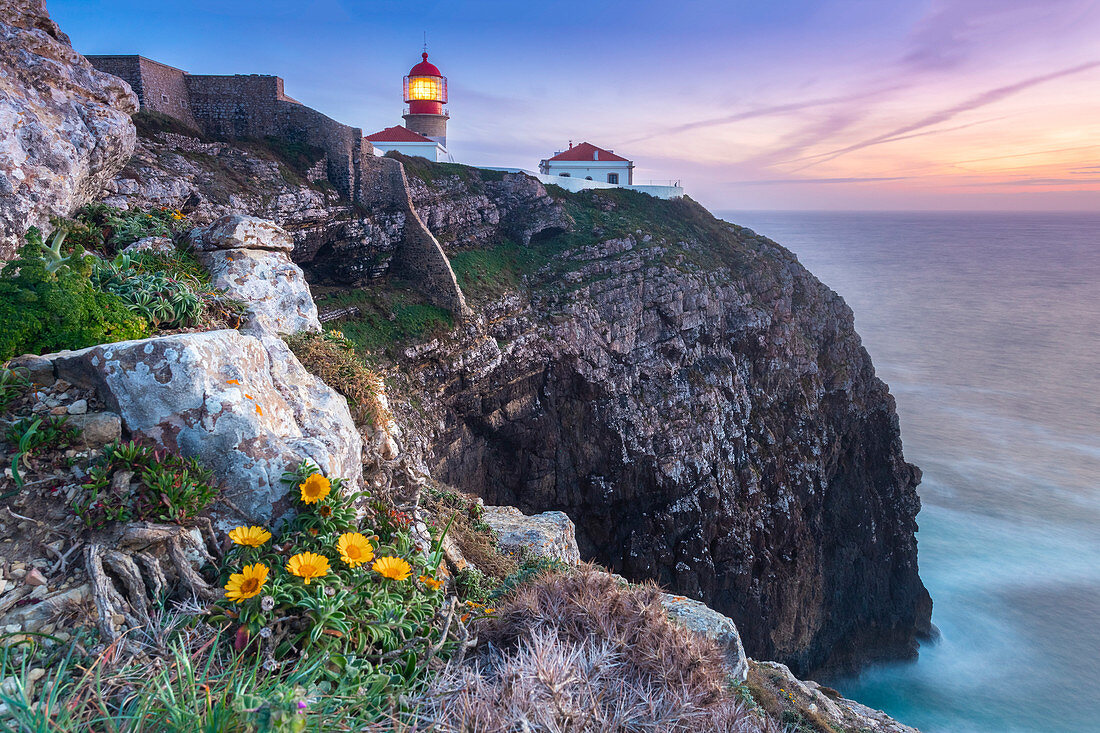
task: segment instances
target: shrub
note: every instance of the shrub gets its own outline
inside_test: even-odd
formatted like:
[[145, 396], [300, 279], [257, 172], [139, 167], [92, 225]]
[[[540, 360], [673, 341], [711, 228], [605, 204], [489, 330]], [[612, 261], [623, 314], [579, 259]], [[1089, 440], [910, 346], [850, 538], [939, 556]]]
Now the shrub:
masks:
[[8, 427], [5, 436], [14, 448], [11, 465], [12, 476], [17, 486], [22, 486], [23, 482], [19, 470], [20, 464], [25, 462], [26, 457], [33, 455], [48, 447], [65, 448], [77, 437], [80, 431], [66, 426], [67, 416], [51, 416], [44, 417], [24, 417]]
[[448, 649], [447, 634], [453, 628], [454, 605], [445, 603], [440, 582], [433, 577], [440, 561], [438, 549], [430, 557], [409, 532], [407, 523], [393, 523], [388, 527], [360, 523], [355, 509], [363, 494], [347, 493], [340, 478], [327, 479], [305, 461], [283, 477], [294, 487], [299, 512], [275, 537], [263, 528], [240, 527], [229, 534], [235, 545], [226, 557], [222, 574], [228, 597], [215, 608], [209, 623], [232, 625], [236, 647], [254, 650], [271, 669], [292, 668], [308, 658], [326, 660], [317, 675], [330, 683], [367, 688], [390, 697], [424, 682], [430, 661]]
[[133, 209], [124, 210], [101, 203], [93, 203], [81, 207], [74, 216], [77, 222], [87, 227], [93, 242], [98, 239], [100, 246], [83, 245], [89, 249], [100, 249], [104, 244], [116, 250], [126, 246], [140, 239], [152, 236], [171, 237], [184, 227], [185, 216], [179, 211], [165, 207], [146, 210]]
[[721, 654], [714, 642], [675, 625], [667, 618], [656, 586], [622, 587], [605, 571], [589, 566], [570, 574], [549, 573], [520, 588], [498, 607], [496, 614], [478, 622], [479, 652], [471, 662], [449, 665], [422, 696], [418, 723], [444, 731], [493, 730], [569, 731], [607, 730], [688, 731], [715, 730], [746, 733], [777, 729], [751, 712], [729, 691]]
[[346, 397], [352, 410], [355, 421], [383, 427], [393, 417], [381, 397], [384, 387], [381, 377], [362, 362], [350, 344], [340, 332], [330, 331], [321, 334], [303, 332], [289, 336], [285, 341], [306, 369]]
[[0, 361], [26, 352], [43, 353], [65, 349], [77, 349], [101, 343], [145, 337], [150, 333], [147, 322], [129, 309], [117, 295], [98, 290], [91, 284], [92, 260], [79, 251], [60, 262], [56, 259], [44, 259], [40, 253], [46, 248], [37, 229], [32, 228], [17, 258], [6, 265], [0, 275]]
[[184, 327], [194, 325], [199, 319], [203, 310], [203, 300], [188, 283], [169, 276], [162, 271], [144, 271], [135, 267], [134, 258], [122, 252], [112, 262], [99, 264], [94, 269], [93, 282], [97, 287], [120, 297], [130, 309], [158, 328]]
[[98, 463], [93, 465], [83, 486], [83, 493], [74, 501], [73, 508], [88, 527], [101, 527], [112, 521], [150, 520], [181, 523], [195, 516], [209, 505], [219, 490], [212, 482], [212, 473], [192, 458], [183, 458], [166, 450], [132, 441], [128, 443], [115, 443], [106, 447]]
[[0, 366], [0, 412], [6, 410], [9, 404], [18, 398], [30, 388], [31, 384], [25, 369], [11, 368], [4, 366]]

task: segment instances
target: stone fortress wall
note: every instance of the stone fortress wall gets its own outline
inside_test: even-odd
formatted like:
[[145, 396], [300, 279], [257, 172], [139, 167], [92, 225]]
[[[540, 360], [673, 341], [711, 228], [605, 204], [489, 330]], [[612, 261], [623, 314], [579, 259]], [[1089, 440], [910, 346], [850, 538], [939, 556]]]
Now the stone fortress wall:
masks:
[[293, 142], [301, 142], [324, 149], [328, 164], [327, 178], [331, 184], [345, 196], [351, 198], [358, 187], [360, 161], [365, 145], [369, 155], [374, 151], [363, 137], [362, 130], [341, 124], [285, 95], [282, 78], [271, 75], [197, 75], [139, 56], [93, 56], [86, 57], [96, 68], [119, 77], [128, 82], [138, 96], [142, 109], [172, 116], [208, 136], [220, 139], [239, 139], [273, 137]]
[[325, 151], [328, 181], [347, 199], [372, 207], [406, 212], [405, 238], [394, 262], [402, 274], [410, 278], [433, 304], [451, 311], [459, 319], [468, 314], [465, 300], [442, 248], [415, 212], [402, 166], [396, 161], [377, 157], [360, 129], [344, 125], [286, 95], [282, 78], [271, 75], [197, 75], [136, 55], [93, 55], [86, 57], [95, 68], [126, 80], [139, 98], [141, 109], [169, 115], [210, 137], [227, 140], [271, 137], [318, 147]]

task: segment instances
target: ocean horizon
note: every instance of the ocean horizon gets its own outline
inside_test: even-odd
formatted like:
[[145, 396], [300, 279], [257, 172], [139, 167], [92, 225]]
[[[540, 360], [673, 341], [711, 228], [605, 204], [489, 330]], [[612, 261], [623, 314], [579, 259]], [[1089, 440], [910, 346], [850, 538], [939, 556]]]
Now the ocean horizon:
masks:
[[1100, 346], [1100, 214], [1090, 212], [957, 212], [717, 211], [716, 215], [768, 237], [793, 251], [811, 272], [846, 299], [878, 374], [896, 397], [906, 459], [922, 468], [919, 558], [921, 575], [934, 600], [933, 620], [943, 636], [922, 646], [918, 660], [872, 666], [856, 677], [820, 680], [927, 733], [1073, 733], [1100, 729], [1100, 460], [1100, 373], [1094, 365]]

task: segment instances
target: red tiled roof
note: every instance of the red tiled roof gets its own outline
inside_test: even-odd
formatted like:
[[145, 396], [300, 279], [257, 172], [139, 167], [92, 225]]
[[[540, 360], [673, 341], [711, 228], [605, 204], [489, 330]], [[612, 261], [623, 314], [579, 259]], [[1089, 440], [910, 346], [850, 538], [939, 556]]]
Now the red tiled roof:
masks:
[[630, 162], [625, 158], [617, 155], [610, 151], [597, 147], [587, 142], [583, 142], [548, 159], [551, 161], [590, 161], [594, 160], [605, 161], [613, 161]]
[[434, 142], [430, 139], [401, 126], [393, 126], [367, 136], [366, 139], [372, 142]]

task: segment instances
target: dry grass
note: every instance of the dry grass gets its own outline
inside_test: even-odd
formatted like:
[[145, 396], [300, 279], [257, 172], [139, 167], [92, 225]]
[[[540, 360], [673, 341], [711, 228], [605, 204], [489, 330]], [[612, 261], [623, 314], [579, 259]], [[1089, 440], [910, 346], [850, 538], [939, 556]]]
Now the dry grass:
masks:
[[285, 341], [305, 368], [348, 399], [356, 424], [369, 424], [379, 428], [388, 423], [392, 416], [388, 408], [379, 398], [384, 391], [384, 385], [380, 376], [361, 361], [351, 346], [338, 337], [330, 335], [302, 332], [287, 337]]
[[433, 516], [443, 525], [451, 523], [447, 536], [454, 540], [463, 557], [492, 579], [501, 580], [516, 572], [518, 565], [516, 557], [501, 552], [494, 542], [491, 529], [480, 524], [480, 508], [474, 497], [451, 490], [434, 490], [423, 493], [421, 503], [429, 516]]
[[481, 644], [474, 660], [445, 668], [422, 699], [421, 721], [442, 731], [525, 731], [555, 733], [590, 731], [727, 731], [731, 733], [774, 731], [779, 729], [746, 709], [731, 693], [720, 650], [713, 642], [673, 624], [663, 609], [655, 586], [621, 587], [606, 571], [585, 565], [572, 573], [547, 574], [522, 587], [500, 605], [496, 616], [479, 623]]

